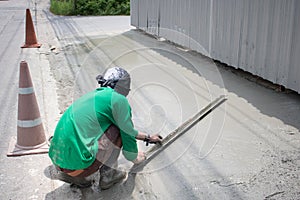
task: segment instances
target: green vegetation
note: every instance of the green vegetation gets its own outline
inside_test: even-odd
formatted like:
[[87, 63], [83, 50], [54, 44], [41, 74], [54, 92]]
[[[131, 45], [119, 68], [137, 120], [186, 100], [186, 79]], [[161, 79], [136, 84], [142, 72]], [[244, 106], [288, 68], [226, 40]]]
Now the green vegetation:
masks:
[[50, 11], [55, 14], [60, 15], [129, 15], [130, 13], [130, 0], [50, 0], [51, 2]]
[[58, 15], [73, 15], [75, 8], [74, 10], [75, 3], [74, 5], [74, 0], [51, 0], [50, 11], [55, 14]]

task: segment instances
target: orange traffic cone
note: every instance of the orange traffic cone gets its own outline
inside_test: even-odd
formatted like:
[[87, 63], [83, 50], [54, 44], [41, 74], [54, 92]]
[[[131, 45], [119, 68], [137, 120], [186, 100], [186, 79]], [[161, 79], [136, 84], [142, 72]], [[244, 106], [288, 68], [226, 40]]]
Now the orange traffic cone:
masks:
[[33, 85], [31, 80], [30, 73], [28, 67], [27, 62], [23, 61], [20, 64], [19, 92], [18, 107], [17, 137], [17, 141], [13, 138], [10, 144], [9, 149], [7, 156], [16, 156], [34, 154], [43, 153], [47, 153], [49, 148], [45, 135], [43, 126], [35, 94], [33, 89]]
[[25, 40], [25, 44], [20, 48], [38, 48], [42, 45], [40, 44], [38, 44], [37, 41], [35, 32], [32, 19], [31, 14], [29, 9], [26, 9], [26, 25], [25, 32], [26, 30]]

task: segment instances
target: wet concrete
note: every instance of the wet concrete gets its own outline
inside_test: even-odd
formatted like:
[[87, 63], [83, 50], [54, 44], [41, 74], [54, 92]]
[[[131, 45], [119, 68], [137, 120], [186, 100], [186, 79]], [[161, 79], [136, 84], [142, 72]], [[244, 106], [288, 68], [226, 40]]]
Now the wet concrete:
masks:
[[[99, 174], [89, 177], [96, 181], [90, 189], [78, 189], [56, 180], [55, 172], [47, 155], [31, 156], [15, 158], [6, 158], [7, 141], [15, 134], [16, 101], [17, 82], [14, 78], [12, 94], [7, 96], [11, 99], [9, 109], [2, 107], [9, 119], [6, 124], [2, 123], [1, 144], [1, 186], [5, 192], [0, 195], [1, 199], [299, 199], [300, 173], [299, 141], [300, 116], [300, 96], [292, 92], [278, 92], [248, 79], [249, 75], [216, 63], [209, 59], [193, 52], [185, 51], [170, 43], [160, 41], [129, 26], [129, 17], [67, 17], [55, 16], [49, 13], [45, 2], [38, 2], [39, 8], [37, 12], [39, 38], [43, 44], [42, 49], [23, 51], [17, 55], [32, 60], [33, 74], [47, 132], [50, 137], [60, 115], [74, 99], [98, 86], [95, 80], [97, 74], [103, 72], [105, 68], [115, 65], [119, 65], [127, 69], [132, 76], [132, 90], [128, 98], [132, 106], [135, 125], [139, 130], [151, 133], [159, 133], [165, 136], [219, 95], [224, 94], [228, 95], [228, 100], [157, 156], [140, 171], [136, 173], [129, 173], [127, 179], [107, 191], [99, 191], [98, 186]], [[119, 162], [124, 169], [130, 171], [132, 165], [121, 156]], [[2, 70], [16, 78], [12, 70]], [[18, 41], [22, 42], [22, 33], [18, 33]], [[140, 149], [146, 149], [145, 145], [140, 141]], [[15, 67], [18, 60], [8, 64]], [[55, 47], [54, 51], [49, 49]]]

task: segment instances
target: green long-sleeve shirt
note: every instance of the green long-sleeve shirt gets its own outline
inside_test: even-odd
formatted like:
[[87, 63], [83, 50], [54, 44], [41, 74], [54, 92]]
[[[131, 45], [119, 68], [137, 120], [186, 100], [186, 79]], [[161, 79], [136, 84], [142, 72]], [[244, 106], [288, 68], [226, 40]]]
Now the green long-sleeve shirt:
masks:
[[98, 140], [112, 123], [118, 127], [119, 127], [122, 140], [123, 147], [122, 151], [125, 158], [130, 161], [136, 159], [138, 150], [135, 137], [139, 133], [134, 128], [131, 118], [131, 109], [126, 97], [116, 92], [110, 88], [99, 88], [94, 91], [88, 93], [77, 100], [68, 108], [61, 118], [56, 127], [54, 135], [51, 141], [49, 152], [49, 156], [54, 164], [62, 168], [73, 170], [88, 168], [94, 161], [98, 150]]

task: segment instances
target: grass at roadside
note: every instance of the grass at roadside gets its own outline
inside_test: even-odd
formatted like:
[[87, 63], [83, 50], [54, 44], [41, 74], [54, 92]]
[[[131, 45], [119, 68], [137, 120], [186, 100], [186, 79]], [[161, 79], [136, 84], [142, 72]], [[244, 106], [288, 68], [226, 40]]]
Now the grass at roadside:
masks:
[[57, 15], [73, 15], [75, 10], [74, 7], [75, 7], [74, 0], [51, 0], [50, 9], [51, 12]]
[[50, 7], [50, 11], [55, 14], [58, 15], [113, 15], [129, 15], [130, 13], [130, 0], [50, 0], [51, 4]]

